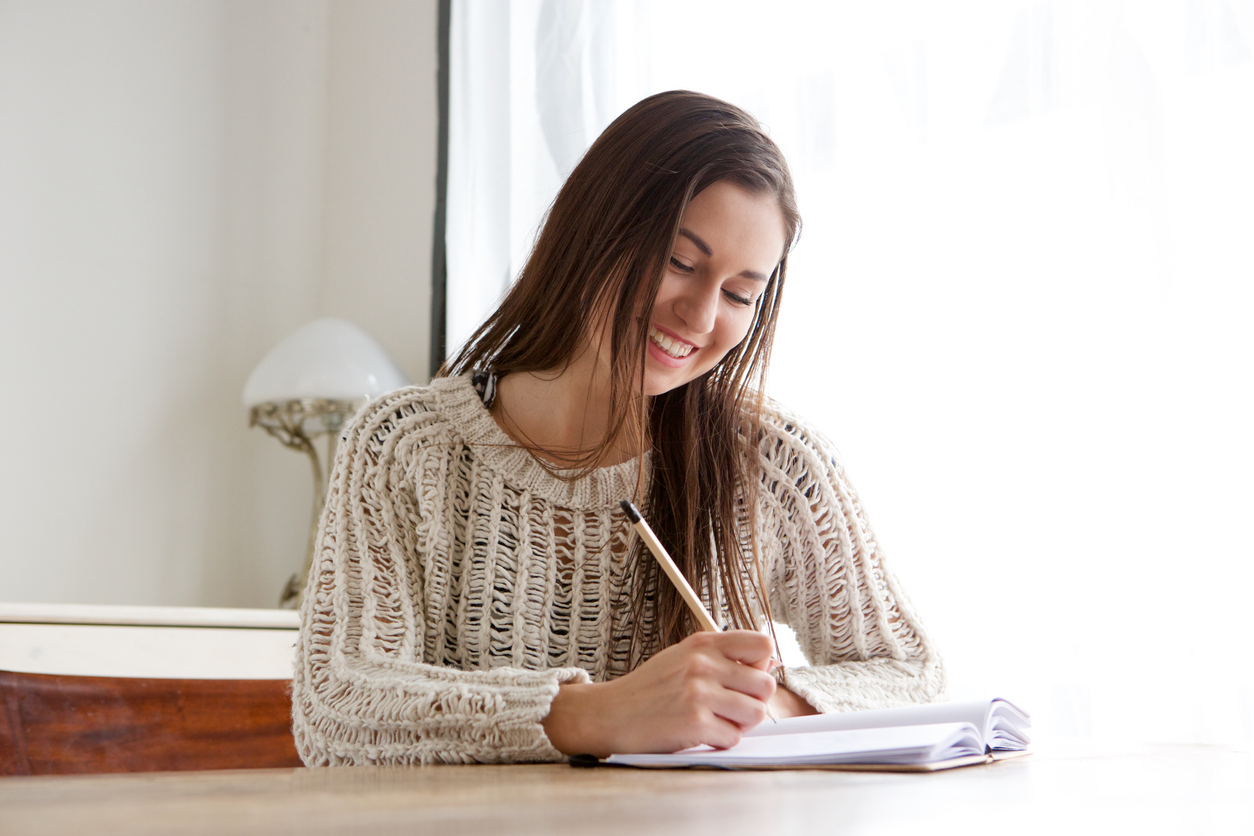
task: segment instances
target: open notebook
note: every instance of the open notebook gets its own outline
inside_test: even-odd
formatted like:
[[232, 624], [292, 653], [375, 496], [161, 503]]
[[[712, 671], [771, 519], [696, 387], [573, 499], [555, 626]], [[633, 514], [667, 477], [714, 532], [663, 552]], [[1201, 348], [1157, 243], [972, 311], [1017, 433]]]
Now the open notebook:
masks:
[[706, 767], [730, 769], [815, 768], [902, 771], [932, 771], [987, 762], [1027, 754], [1029, 714], [1004, 699], [934, 704], [785, 719], [775, 723], [767, 722], [746, 733], [738, 745], [722, 751], [703, 746], [671, 754], [612, 755], [605, 761], [609, 764], [642, 767]]

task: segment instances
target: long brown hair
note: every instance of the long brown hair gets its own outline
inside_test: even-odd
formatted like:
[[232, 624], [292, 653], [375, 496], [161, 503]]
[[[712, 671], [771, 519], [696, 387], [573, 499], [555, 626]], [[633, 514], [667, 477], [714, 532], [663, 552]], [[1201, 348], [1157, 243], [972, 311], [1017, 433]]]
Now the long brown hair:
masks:
[[[693, 587], [717, 610], [725, 609], [736, 626], [754, 628], [770, 615], [756, 540], [757, 444], [762, 392], [786, 272], [787, 254], [801, 227], [791, 176], [781, 152], [750, 114], [719, 99], [688, 91], [672, 91], [648, 97], [620, 115], [591, 146], [554, 199], [528, 261], [498, 308], [440, 372], [442, 376], [489, 368], [498, 375], [565, 369], [607, 317], [610, 346], [610, 431], [601, 443], [578, 453], [574, 462], [585, 473], [602, 460], [621, 433], [652, 450], [649, 483], [636, 502]], [[748, 335], [704, 376], [651, 399], [641, 398], [648, 331], [637, 324], [637, 311], [652, 309], [688, 203], [702, 190], [722, 180], [776, 200], [785, 224], [786, 249], [761, 296]], [[643, 655], [683, 639], [698, 627], [673, 585], [660, 581], [660, 567], [636, 544], [633, 563], [633, 643]]]

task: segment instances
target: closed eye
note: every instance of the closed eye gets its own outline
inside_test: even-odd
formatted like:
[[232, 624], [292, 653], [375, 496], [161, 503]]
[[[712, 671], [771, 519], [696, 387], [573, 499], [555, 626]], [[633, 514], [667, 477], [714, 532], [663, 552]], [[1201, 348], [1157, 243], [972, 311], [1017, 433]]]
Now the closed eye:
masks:
[[724, 294], [728, 299], [737, 304], [746, 307], [752, 304], [753, 300], [747, 297], [740, 296], [728, 290], [723, 290]]
[[670, 263], [673, 268], [681, 272], [688, 273], [692, 273], [694, 268], [685, 264], [684, 264], [674, 257], [670, 257]]

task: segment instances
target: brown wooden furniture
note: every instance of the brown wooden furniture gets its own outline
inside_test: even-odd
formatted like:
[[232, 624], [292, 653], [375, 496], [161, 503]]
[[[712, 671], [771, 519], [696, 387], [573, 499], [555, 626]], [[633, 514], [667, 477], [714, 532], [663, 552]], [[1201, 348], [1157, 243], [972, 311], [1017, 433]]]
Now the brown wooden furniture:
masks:
[[300, 766], [290, 728], [289, 680], [182, 680], [46, 675], [0, 671], [0, 774], [21, 775], [227, 769]]
[[11, 775], [227, 769], [300, 766], [290, 728], [290, 671], [299, 618], [295, 612], [274, 610], [0, 603], [0, 775]]

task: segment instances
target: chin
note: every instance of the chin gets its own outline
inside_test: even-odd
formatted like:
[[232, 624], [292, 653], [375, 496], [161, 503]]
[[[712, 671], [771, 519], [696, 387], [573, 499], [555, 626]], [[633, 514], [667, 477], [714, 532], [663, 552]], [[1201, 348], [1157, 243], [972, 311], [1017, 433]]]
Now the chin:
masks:
[[655, 397], [681, 388], [691, 382], [694, 378], [688, 376], [667, 378], [647, 376], [644, 382], [643, 393], [649, 397]]
[[682, 383], [676, 384], [672, 384], [646, 380], [643, 389], [643, 394], [647, 397], [655, 397], [666, 393], [683, 385]]

